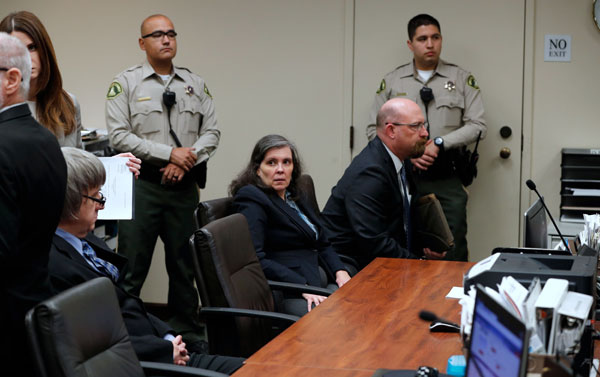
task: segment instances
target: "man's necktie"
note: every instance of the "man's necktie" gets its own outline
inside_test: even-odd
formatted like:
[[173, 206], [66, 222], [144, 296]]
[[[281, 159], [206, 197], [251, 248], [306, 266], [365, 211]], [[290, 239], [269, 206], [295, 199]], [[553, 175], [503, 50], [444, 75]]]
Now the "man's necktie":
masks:
[[401, 186], [403, 201], [403, 214], [404, 228], [406, 236], [406, 246], [410, 251], [411, 243], [411, 239], [410, 235], [411, 231], [410, 222], [410, 203], [408, 199], [408, 187], [406, 175], [405, 166], [403, 165], [400, 171], [400, 176]]
[[86, 241], [82, 240], [82, 247], [83, 253], [86, 259], [92, 263], [99, 271], [116, 282], [119, 276], [119, 271], [117, 267], [110, 263], [98, 257], [93, 249]]

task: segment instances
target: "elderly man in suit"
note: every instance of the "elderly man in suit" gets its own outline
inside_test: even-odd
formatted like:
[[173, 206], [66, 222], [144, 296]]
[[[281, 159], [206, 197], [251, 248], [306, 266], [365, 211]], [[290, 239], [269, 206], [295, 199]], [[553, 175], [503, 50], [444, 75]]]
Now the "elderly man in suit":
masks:
[[0, 320], [4, 328], [0, 342], [0, 365], [15, 366], [12, 376], [31, 375], [25, 338], [24, 318], [27, 311], [37, 303], [51, 296], [47, 270], [48, 254], [53, 233], [58, 223], [64, 198], [66, 179], [66, 167], [56, 137], [33, 119], [26, 101], [31, 73], [31, 60], [27, 48], [17, 39], [5, 33], [0, 33]]
[[188, 352], [181, 336], [174, 334], [173, 330], [165, 323], [147, 312], [141, 299], [126, 292], [121, 285], [123, 277], [122, 271], [127, 262], [126, 258], [113, 252], [104, 242], [90, 233], [94, 228], [98, 213], [103, 207], [106, 200], [100, 190], [105, 180], [105, 170], [100, 160], [90, 153], [75, 148], [66, 147], [62, 149], [67, 164], [68, 176], [64, 207], [52, 244], [50, 255], [49, 268], [52, 285], [58, 292], [100, 276], [107, 276], [113, 281], [124, 320], [134, 348], [140, 360], [187, 365], [231, 374], [242, 365], [243, 359], [199, 354]]
[[424, 153], [428, 134], [423, 114], [416, 103], [407, 99], [394, 98], [384, 103], [377, 115], [376, 136], [352, 162], [334, 188], [323, 212], [324, 223], [329, 232], [329, 239], [337, 252], [354, 257], [362, 268], [376, 257], [413, 258], [422, 253], [429, 258], [438, 259], [446, 255], [428, 249], [418, 250], [411, 245], [410, 204], [414, 189], [410, 175], [412, 167], [409, 159], [420, 157]]

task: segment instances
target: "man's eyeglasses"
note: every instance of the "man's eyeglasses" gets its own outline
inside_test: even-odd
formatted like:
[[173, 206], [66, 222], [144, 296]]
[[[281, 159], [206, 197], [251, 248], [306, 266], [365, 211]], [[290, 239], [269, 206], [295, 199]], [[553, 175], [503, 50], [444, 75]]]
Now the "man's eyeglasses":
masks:
[[177, 33], [173, 30], [163, 31], [159, 30], [142, 36], [143, 39], [150, 37], [154, 38], [155, 39], [162, 39], [162, 37], [166, 35], [169, 39], [175, 39], [177, 35]]
[[106, 197], [100, 192], [99, 191], [100, 198], [97, 198], [95, 197], [82, 194], [82, 196], [91, 200], [95, 202], [100, 204], [101, 206], [105, 206], [106, 201]]
[[426, 122], [412, 123], [411, 124], [405, 123], [387, 122], [395, 126], [406, 126], [410, 128], [411, 130], [415, 131], [419, 131], [422, 129], [427, 128], [428, 124]]

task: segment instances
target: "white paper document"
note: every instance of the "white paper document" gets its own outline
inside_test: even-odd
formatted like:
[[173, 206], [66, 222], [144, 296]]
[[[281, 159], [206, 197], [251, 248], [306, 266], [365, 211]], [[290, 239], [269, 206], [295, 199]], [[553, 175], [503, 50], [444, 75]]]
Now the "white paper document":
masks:
[[452, 287], [448, 294], [447, 293], [446, 298], [455, 299], [459, 299], [463, 298], [464, 294], [464, 288], [455, 286], [456, 287]]
[[492, 268], [497, 259], [500, 257], [501, 253], [496, 253], [480, 261], [471, 267], [467, 274], [468, 279], [472, 278]]
[[101, 157], [100, 159], [103, 164], [106, 171], [106, 183], [102, 186], [101, 191], [106, 198], [106, 203], [104, 209], [98, 212], [98, 219], [107, 220], [130, 220], [134, 218], [133, 203], [133, 198], [134, 176], [126, 164], [129, 158], [123, 157]]

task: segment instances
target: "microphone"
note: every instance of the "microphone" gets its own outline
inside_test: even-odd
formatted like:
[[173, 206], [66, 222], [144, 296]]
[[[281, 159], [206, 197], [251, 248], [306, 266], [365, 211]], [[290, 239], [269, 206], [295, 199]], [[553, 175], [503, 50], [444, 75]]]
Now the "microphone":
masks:
[[171, 91], [167, 88], [163, 93], [163, 102], [169, 111], [170, 111], [171, 107], [176, 103], [176, 93]]
[[439, 317], [435, 314], [428, 311], [423, 310], [419, 312], [419, 317], [423, 320], [431, 322], [430, 327], [430, 332], [460, 332], [460, 326], [455, 323]]
[[420, 91], [420, 97], [421, 99], [425, 105], [425, 107], [427, 107], [429, 102], [434, 99], [434, 96], [431, 88], [424, 86]]
[[537, 190], [536, 188], [536, 184], [530, 179], [529, 178], [526, 182], [527, 187], [531, 190], [535, 192], [540, 200], [546, 212], [549, 216], [552, 222], [554, 227], [561, 239], [566, 248], [566, 250], [572, 253], [567, 242], [566, 241], [561, 232], [552, 216], [543, 199], [543, 198]]
[[[428, 105], [430, 101], [434, 99], [434, 97], [432, 89], [426, 86], [424, 86], [420, 91], [420, 97], [424, 104], [427, 126], [427, 132], [429, 133], [430, 130], [428, 116]], [[428, 140], [430, 136], [428, 134]]]
[[170, 113], [172, 106], [176, 103], [176, 93], [171, 91], [168, 87], [163, 93], [163, 102], [167, 109], [169, 125], [169, 132], [173, 138], [178, 148], [179, 147], [183, 147], [177, 135], [172, 128], [171, 124]]

